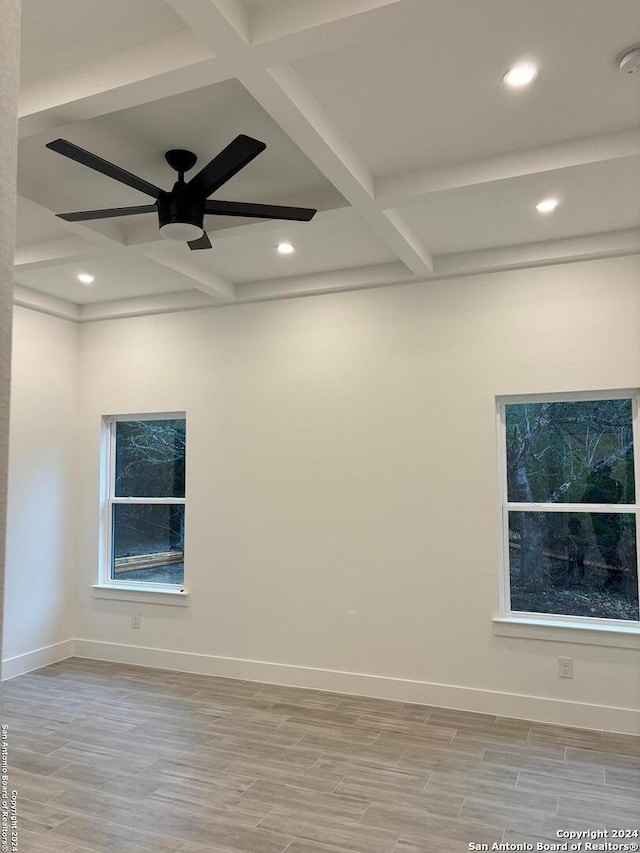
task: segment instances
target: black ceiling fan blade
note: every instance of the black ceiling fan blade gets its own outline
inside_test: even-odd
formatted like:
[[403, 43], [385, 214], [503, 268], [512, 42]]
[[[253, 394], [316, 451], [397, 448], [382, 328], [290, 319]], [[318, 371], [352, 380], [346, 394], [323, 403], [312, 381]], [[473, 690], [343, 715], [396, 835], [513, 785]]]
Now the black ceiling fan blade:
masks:
[[270, 205], [212, 200], [205, 203], [205, 214], [211, 214], [268, 219], [276, 219], [300, 221], [309, 221], [318, 212], [314, 209], [276, 205]]
[[207, 249], [211, 249], [212, 245], [208, 236], [206, 232], [204, 232], [201, 238], [188, 242], [188, 245], [191, 250]]
[[58, 139], [46, 144], [46, 147], [83, 165], [157, 199], [161, 193], [161, 189], [147, 181], [96, 155], [64, 139]]
[[62, 214], [57, 214], [57, 217], [70, 222], [84, 221], [148, 213], [152, 213], [157, 211], [156, 203], [150, 205], [134, 206], [119, 208], [103, 209], [84, 211]]
[[195, 194], [206, 198], [230, 179], [266, 148], [265, 143], [243, 134], [240, 134], [188, 182], [188, 186]]

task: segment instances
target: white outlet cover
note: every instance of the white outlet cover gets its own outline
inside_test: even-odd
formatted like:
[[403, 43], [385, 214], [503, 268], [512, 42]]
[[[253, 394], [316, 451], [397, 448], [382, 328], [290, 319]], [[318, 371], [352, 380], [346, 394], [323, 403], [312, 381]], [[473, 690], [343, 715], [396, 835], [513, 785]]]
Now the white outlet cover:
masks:
[[558, 657], [558, 673], [559, 677], [566, 678], [573, 678], [573, 659], [568, 657]]

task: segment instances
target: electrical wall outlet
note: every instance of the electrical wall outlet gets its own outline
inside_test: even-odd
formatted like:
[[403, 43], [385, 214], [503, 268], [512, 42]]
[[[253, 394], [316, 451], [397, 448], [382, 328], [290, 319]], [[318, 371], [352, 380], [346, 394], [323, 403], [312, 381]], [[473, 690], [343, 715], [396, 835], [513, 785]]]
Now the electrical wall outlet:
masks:
[[573, 658], [567, 657], [558, 657], [558, 673], [559, 677], [564, 678], [573, 678]]
[[133, 614], [131, 617], [131, 627], [134, 629], [139, 629], [141, 624], [141, 616], [138, 612], [138, 614]]

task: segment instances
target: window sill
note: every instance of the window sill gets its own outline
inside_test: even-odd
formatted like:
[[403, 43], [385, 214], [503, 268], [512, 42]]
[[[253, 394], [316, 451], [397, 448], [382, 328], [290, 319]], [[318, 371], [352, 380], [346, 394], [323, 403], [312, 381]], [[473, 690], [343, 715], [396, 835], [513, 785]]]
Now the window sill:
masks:
[[178, 606], [189, 606], [189, 592], [163, 588], [151, 589], [147, 586], [138, 585], [110, 584], [92, 584], [94, 598], [130, 601], [142, 603], [147, 603]]
[[590, 625], [575, 622], [540, 618], [508, 616], [510, 617], [493, 617], [493, 635], [538, 640], [576, 643], [623, 648], [640, 649], [640, 629], [636, 626], [594, 624]]

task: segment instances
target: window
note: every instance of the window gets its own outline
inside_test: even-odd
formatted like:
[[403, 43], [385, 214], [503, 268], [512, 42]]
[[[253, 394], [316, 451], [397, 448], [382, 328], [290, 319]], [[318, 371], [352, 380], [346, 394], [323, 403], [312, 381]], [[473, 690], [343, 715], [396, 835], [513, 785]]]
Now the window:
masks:
[[503, 562], [502, 615], [508, 617], [543, 615], [546, 621], [566, 622], [570, 620], [583, 626], [640, 628], [637, 543], [638, 533], [637, 474], [638, 396], [634, 391], [605, 394], [504, 398], [499, 401]]
[[162, 590], [180, 591], [184, 589], [185, 458], [186, 442], [186, 421], [183, 414], [155, 414], [140, 416], [118, 416], [105, 419], [105, 458], [104, 555], [101, 584]]

